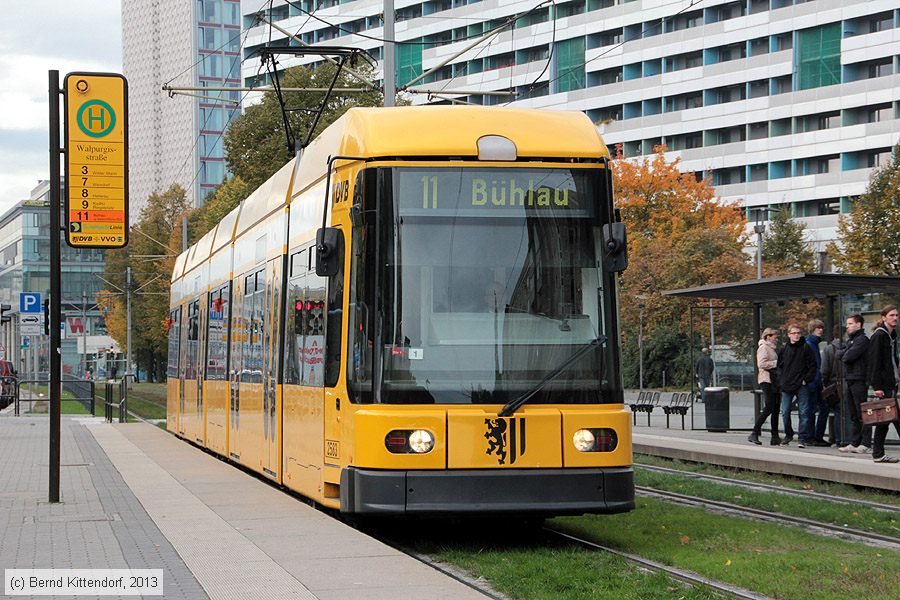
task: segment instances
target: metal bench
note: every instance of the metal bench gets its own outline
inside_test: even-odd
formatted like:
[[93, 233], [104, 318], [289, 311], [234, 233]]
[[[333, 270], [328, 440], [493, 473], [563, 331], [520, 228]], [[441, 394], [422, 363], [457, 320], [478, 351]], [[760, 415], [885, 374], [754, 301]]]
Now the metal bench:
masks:
[[685, 417], [691, 405], [690, 398], [691, 400], [690, 394], [686, 392], [674, 392], [670, 400], [669, 404], [662, 407], [666, 415], [666, 427], [669, 428], [670, 424], [670, 416], [673, 414], [679, 414], [682, 418], [682, 429], [685, 430]]
[[636, 424], [636, 413], [643, 412], [647, 414], [647, 425], [650, 426], [650, 417], [655, 407], [659, 405], [660, 396], [660, 392], [646, 391], [644, 392], [640, 392], [637, 403], [631, 405], [633, 416], [633, 423]]
[[643, 406], [646, 401], [646, 397], [649, 392], [640, 391], [636, 402], [629, 405], [633, 414], [633, 424], [636, 424], [636, 414], [643, 411], [639, 407]]

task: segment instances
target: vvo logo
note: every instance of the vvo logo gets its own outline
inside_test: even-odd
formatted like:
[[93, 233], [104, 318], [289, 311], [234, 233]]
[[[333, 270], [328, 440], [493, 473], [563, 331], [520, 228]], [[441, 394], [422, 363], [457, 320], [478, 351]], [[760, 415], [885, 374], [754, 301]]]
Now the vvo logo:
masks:
[[485, 419], [486, 430], [484, 437], [487, 441], [486, 455], [495, 454], [498, 458], [498, 464], [504, 465], [508, 457], [510, 465], [515, 463], [518, 457], [523, 456], [526, 449], [525, 418], [495, 418], [493, 419]]

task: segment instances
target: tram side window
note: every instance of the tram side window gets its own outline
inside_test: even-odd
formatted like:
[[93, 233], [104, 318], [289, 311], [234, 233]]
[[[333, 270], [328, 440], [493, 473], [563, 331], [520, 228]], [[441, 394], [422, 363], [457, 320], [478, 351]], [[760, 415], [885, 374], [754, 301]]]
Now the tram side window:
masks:
[[168, 348], [167, 377], [171, 377], [175, 378], [179, 377], [179, 367], [180, 335], [180, 307], [170, 312], [168, 324]]
[[305, 249], [292, 253], [290, 261], [290, 276], [287, 289], [287, 309], [285, 330], [284, 384], [300, 385], [301, 381], [303, 348], [302, 324], [304, 316], [304, 290], [307, 267], [306, 260], [307, 253]]
[[316, 387], [324, 386], [325, 342], [325, 279], [317, 276], [307, 260], [312, 256], [313, 248], [307, 248], [292, 254], [291, 269], [292, 276], [289, 280], [287, 294], [289, 310], [286, 322], [285, 383]]
[[[351, 233], [351, 246], [348, 315], [349, 330], [348, 343], [348, 383], [350, 387], [352, 402], [370, 403], [374, 401], [372, 386], [372, 372], [374, 345], [374, 324], [375, 312], [371, 308], [374, 304], [374, 277], [377, 269], [367, 267], [375, 257], [375, 226], [374, 219], [364, 219], [363, 225], [354, 227]], [[374, 203], [376, 178], [373, 173], [366, 177], [366, 170], [358, 175], [355, 188], [355, 201], [362, 210], [374, 212]], [[366, 192], [367, 185], [373, 189]]]
[[230, 317], [229, 289], [227, 285], [209, 295], [209, 316], [207, 324], [207, 349], [206, 380], [225, 380], [227, 376], [227, 364], [228, 336]]
[[189, 304], [188, 309], [187, 334], [187, 342], [185, 368], [185, 378], [194, 381], [197, 377], [198, 346], [199, 332], [199, 300], [195, 300]]
[[337, 262], [340, 267], [337, 273], [328, 280], [328, 313], [326, 323], [327, 330], [325, 347], [326, 351], [325, 362], [325, 386], [334, 387], [338, 381], [342, 349], [341, 341], [342, 335], [344, 284], [344, 240], [343, 233], [338, 229], [337, 254], [338, 252]]
[[243, 363], [240, 375], [240, 381], [247, 383], [259, 383], [262, 378], [263, 317], [265, 310], [264, 303], [265, 287], [264, 274], [261, 270], [246, 276], [244, 280], [244, 296], [241, 308], [241, 316], [245, 323], [245, 336], [242, 345]]

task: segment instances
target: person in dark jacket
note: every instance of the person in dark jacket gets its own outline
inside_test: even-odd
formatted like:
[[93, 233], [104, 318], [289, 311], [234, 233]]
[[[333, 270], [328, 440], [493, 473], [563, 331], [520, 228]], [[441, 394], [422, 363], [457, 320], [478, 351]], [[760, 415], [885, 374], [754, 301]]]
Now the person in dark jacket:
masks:
[[821, 366], [822, 384], [823, 390], [834, 383], [838, 386], [838, 399], [830, 408], [834, 413], [833, 429], [831, 433], [831, 438], [837, 448], [844, 445], [844, 439], [849, 437], [849, 423], [846, 409], [844, 405], [846, 401], [846, 392], [843, 371], [843, 363], [839, 360], [840, 352], [844, 346], [843, 337], [843, 326], [835, 324], [832, 331], [832, 339], [821, 352], [822, 361]]
[[[896, 404], [897, 380], [897, 335], [898, 311], [896, 306], [888, 305], [881, 312], [881, 319], [876, 325], [870, 343], [867, 359], [869, 384], [873, 388], [876, 399], [895, 398]], [[872, 455], [875, 462], [882, 463], [898, 463], [898, 458], [886, 455], [884, 449], [884, 443], [889, 427], [888, 422], [874, 426]], [[900, 425], [894, 420], [894, 426], [900, 433]]]
[[839, 452], [867, 453], [871, 451], [872, 437], [871, 427], [863, 427], [860, 409], [861, 404], [866, 401], [867, 383], [867, 357], [869, 346], [869, 340], [863, 329], [864, 319], [860, 314], [851, 314], [846, 321], [848, 340], [840, 354], [840, 359], [844, 366], [844, 377], [846, 382], [849, 399], [848, 403], [851, 428], [849, 443], [839, 448]]
[[814, 380], [807, 385], [811, 410], [814, 414], [809, 423], [809, 429], [805, 434], [801, 431], [801, 439], [806, 439], [812, 446], [826, 447], [830, 446], [824, 438], [830, 410], [827, 404], [822, 399], [821, 392], [823, 387], [821, 371], [822, 359], [819, 347], [824, 331], [824, 324], [821, 320], [815, 319], [808, 323], [808, 334], [805, 341], [812, 351], [816, 362], [816, 374]]
[[790, 409], [792, 401], [796, 397], [798, 402], [799, 416], [798, 430], [799, 436], [799, 447], [804, 448], [811, 440], [804, 437], [810, 428], [811, 409], [808, 384], [815, 380], [817, 373], [816, 360], [811, 349], [802, 336], [802, 330], [797, 324], [791, 324], [788, 329], [789, 342], [781, 348], [778, 354], [778, 366], [780, 375], [781, 395], [781, 409], [785, 434], [781, 444], [787, 446], [793, 439], [793, 430], [790, 420]]

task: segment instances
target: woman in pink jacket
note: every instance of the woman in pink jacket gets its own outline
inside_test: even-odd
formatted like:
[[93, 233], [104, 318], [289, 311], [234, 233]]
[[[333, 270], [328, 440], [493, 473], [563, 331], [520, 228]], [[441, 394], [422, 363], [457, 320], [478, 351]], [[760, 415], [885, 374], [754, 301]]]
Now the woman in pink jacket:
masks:
[[767, 418], [771, 418], [771, 430], [772, 434], [771, 445], [775, 446], [779, 445], [781, 441], [778, 434], [778, 404], [777, 400], [779, 393], [776, 371], [777, 364], [776, 341], [778, 337], [778, 330], [767, 328], [763, 331], [762, 338], [758, 343], [757, 355], [758, 375], [757, 381], [764, 394], [765, 406], [755, 423], [752, 433], [748, 436], [748, 441], [757, 445], [762, 445], [760, 438], [762, 427]]

